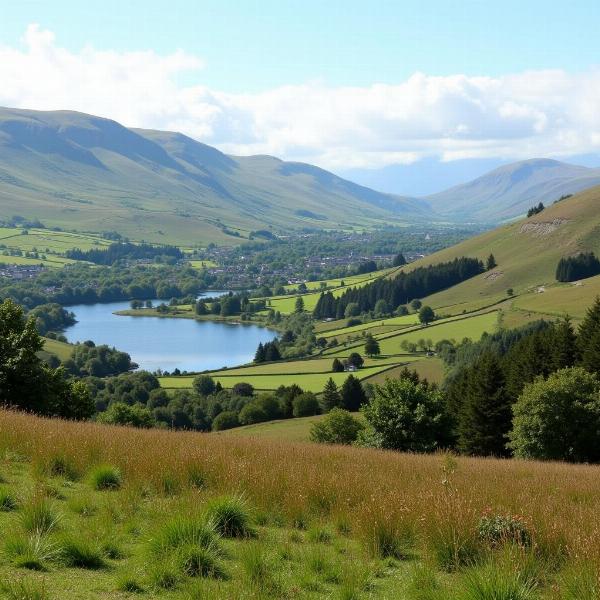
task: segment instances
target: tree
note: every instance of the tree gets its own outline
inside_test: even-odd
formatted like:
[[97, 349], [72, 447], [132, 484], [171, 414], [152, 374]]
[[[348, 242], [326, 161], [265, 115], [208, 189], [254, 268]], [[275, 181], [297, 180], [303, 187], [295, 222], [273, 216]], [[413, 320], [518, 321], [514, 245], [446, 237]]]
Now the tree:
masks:
[[156, 423], [151, 411], [142, 405], [138, 404], [130, 406], [122, 402], [115, 402], [109, 406], [109, 408], [98, 416], [98, 421], [102, 423], [109, 424], [123, 425], [141, 428], [148, 428], [153, 427]]
[[578, 356], [577, 338], [575, 334], [572, 326], [570, 317], [567, 315], [559, 321], [555, 327], [553, 339], [553, 369], [558, 370], [572, 366], [577, 362]]
[[427, 388], [424, 384], [416, 384], [408, 379], [387, 379], [383, 385], [375, 385], [373, 398], [360, 409], [371, 429], [367, 432], [372, 445], [386, 449], [414, 452], [429, 452], [448, 446], [450, 429], [442, 395], [439, 390]]
[[361, 406], [367, 402], [367, 398], [362, 386], [360, 380], [353, 375], [351, 373], [346, 379], [340, 390], [341, 402], [341, 406], [348, 411], [357, 411]]
[[65, 370], [61, 367], [53, 370], [36, 355], [43, 347], [44, 342], [37, 332], [34, 320], [25, 318], [23, 309], [10, 300], [5, 300], [0, 305], [0, 405], [10, 406], [48, 416], [55, 416], [73, 419], [87, 419], [94, 413], [94, 406], [86, 387], [82, 383], [67, 380]]
[[382, 298], [376, 302], [374, 310], [376, 316], [380, 317], [389, 314], [390, 311], [389, 306], [386, 300]]
[[264, 347], [265, 357], [265, 361], [276, 361], [281, 359], [281, 355], [277, 343], [274, 341], [270, 342], [267, 342]]
[[394, 267], [402, 266], [406, 264], [407, 262], [403, 254], [402, 253], [398, 253], [394, 258], [392, 263]]
[[312, 426], [310, 437], [311, 441], [319, 443], [338, 444], [352, 444], [357, 438], [358, 434], [365, 426], [347, 411], [339, 408], [333, 408], [322, 420]]
[[594, 373], [600, 373], [600, 296], [597, 296], [593, 305], [587, 310], [586, 315], [579, 328], [577, 342], [580, 357], [579, 364], [588, 371]]
[[435, 314], [433, 310], [430, 306], [422, 306], [419, 312], [419, 320], [422, 324], [427, 325], [435, 319]]
[[372, 357], [380, 354], [380, 347], [378, 342], [371, 334], [367, 335], [364, 348], [365, 354]]
[[510, 435], [510, 445], [516, 456], [524, 458], [556, 460], [564, 460], [572, 462], [600, 462], [600, 446], [598, 442], [598, 433], [600, 429], [600, 383], [596, 375], [587, 372], [580, 367], [562, 369], [552, 374], [545, 380], [540, 378], [526, 386], [513, 407], [513, 429]]
[[241, 424], [246, 425], [262, 422], [269, 420], [269, 418], [267, 414], [261, 407], [254, 403], [249, 403], [241, 409], [238, 417]]
[[295, 397], [292, 401], [292, 413], [294, 417], [303, 417], [316, 415], [320, 413], [320, 406], [317, 398], [312, 392], [305, 392]]
[[458, 432], [458, 444], [461, 451], [465, 454], [503, 456], [507, 454], [506, 444], [511, 425], [511, 408], [505, 385], [505, 378], [500, 364], [496, 356], [490, 352], [486, 352], [474, 365], [471, 378], [465, 391], [466, 395], [463, 400], [459, 415]]
[[252, 385], [248, 383], [244, 382], [240, 382], [235, 384], [232, 388], [232, 394], [239, 396], [246, 397], [252, 397], [254, 393], [254, 389]]
[[209, 314], [210, 312], [205, 302], [201, 300], [196, 303], [195, 310], [196, 314], [201, 316]]
[[337, 358], [335, 358], [332, 363], [332, 372], [342, 372], [344, 371], [344, 367], [341, 361]]
[[512, 297], [514, 295], [514, 291], [513, 288], [508, 288], [506, 292], [507, 294], [507, 296]]
[[240, 424], [237, 413], [233, 411], [225, 411], [218, 414], [214, 419], [212, 423], [212, 429], [215, 431], [219, 431], [233, 428], [239, 426]]
[[304, 312], [305, 307], [303, 298], [300, 296], [296, 299], [295, 304], [295, 313], [300, 313]]
[[416, 312], [417, 311], [421, 308], [422, 304], [421, 300], [417, 299], [413, 299], [410, 303], [411, 308]]
[[254, 361], [256, 363], [260, 363], [265, 362], [266, 358], [266, 354], [265, 351], [264, 346], [261, 341], [258, 346], [255, 354]]
[[347, 318], [358, 316], [360, 313], [360, 308], [357, 302], [350, 302], [346, 307], [344, 313], [344, 317]]
[[215, 393], [215, 382], [213, 378], [208, 375], [199, 375], [194, 378], [193, 383], [193, 388], [199, 395], [204, 396], [208, 396]]
[[490, 254], [487, 259], [486, 264], [486, 268], [488, 271], [494, 269], [497, 265], [497, 263], [493, 254]]
[[339, 392], [338, 388], [331, 376], [326, 383], [322, 393], [320, 405], [324, 412], [329, 412], [332, 408], [341, 406], [341, 396]]
[[364, 360], [359, 353], [355, 352], [353, 352], [348, 356], [347, 360], [347, 364], [354, 367], [358, 369], [361, 368], [364, 363]]

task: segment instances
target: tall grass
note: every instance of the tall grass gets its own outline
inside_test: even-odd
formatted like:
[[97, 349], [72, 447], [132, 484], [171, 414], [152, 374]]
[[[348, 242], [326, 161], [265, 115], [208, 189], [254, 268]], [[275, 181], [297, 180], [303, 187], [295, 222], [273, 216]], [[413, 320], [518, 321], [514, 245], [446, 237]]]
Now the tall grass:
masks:
[[563, 555], [565, 561], [579, 560], [600, 568], [600, 468], [595, 466], [468, 458], [457, 458], [449, 470], [447, 457], [440, 455], [410, 455], [345, 447], [331, 447], [182, 432], [133, 429], [46, 419], [0, 410], [0, 453], [9, 452], [27, 457], [36, 465], [47, 465], [58, 455], [78, 473], [89, 474], [94, 465], [111, 464], [121, 475], [125, 493], [132, 490], [164, 494], [165, 477], [176, 490], [193, 490], [202, 485], [212, 495], [242, 496], [260, 513], [275, 514], [289, 525], [296, 523], [340, 522], [379, 556], [389, 554], [405, 557], [415, 544], [448, 570], [463, 568], [484, 558], [489, 550], [483, 547], [476, 527], [484, 514], [521, 515], [531, 528], [531, 546], [538, 555]]

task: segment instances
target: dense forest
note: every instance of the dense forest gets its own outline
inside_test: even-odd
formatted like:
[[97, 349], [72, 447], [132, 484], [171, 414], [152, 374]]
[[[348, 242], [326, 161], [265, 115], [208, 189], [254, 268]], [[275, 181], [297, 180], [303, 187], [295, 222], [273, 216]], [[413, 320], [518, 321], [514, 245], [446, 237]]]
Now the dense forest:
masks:
[[587, 278], [600, 274], [600, 262], [592, 251], [587, 253], [581, 253], [571, 257], [565, 257], [561, 258], [557, 266], [556, 273], [556, 279], [560, 282], [569, 282]]
[[147, 259], [162, 259], [165, 263], [167, 258], [177, 260], [182, 259], [184, 255], [180, 249], [174, 246], [159, 246], [143, 243], [135, 244], [126, 242], [124, 243], [114, 243], [106, 248], [96, 248], [85, 251], [78, 249], [68, 250], [65, 254], [68, 258], [82, 261], [86, 261], [101, 265], [113, 265], [117, 260], [128, 259], [132, 260]]
[[330, 292], [322, 293], [313, 312], [315, 318], [344, 318], [347, 305], [352, 303], [357, 305], [359, 313], [374, 310], [378, 301], [384, 300], [387, 304], [393, 310], [408, 303], [412, 300], [424, 297], [457, 284], [483, 272], [484, 268], [483, 263], [478, 259], [462, 257], [446, 263], [424, 267], [420, 267], [407, 273], [403, 271], [394, 278], [381, 278], [359, 288], [351, 288], [337, 298]]

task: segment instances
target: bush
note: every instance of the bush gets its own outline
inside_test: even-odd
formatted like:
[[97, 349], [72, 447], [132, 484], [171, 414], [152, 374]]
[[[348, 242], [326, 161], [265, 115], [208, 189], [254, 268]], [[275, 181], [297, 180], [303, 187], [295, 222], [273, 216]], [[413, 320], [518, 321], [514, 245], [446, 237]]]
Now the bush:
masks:
[[382, 448], [413, 452], [430, 452], [447, 444], [450, 433], [450, 426], [445, 410], [444, 401], [441, 393], [422, 384], [417, 384], [408, 379], [393, 380], [387, 379], [384, 384], [375, 386], [373, 399], [360, 409], [376, 436], [371, 436]]
[[238, 538], [253, 537], [255, 532], [252, 526], [252, 517], [247, 503], [242, 497], [226, 496], [210, 500], [207, 506], [206, 515], [208, 520], [218, 533], [224, 537]]
[[254, 393], [254, 389], [252, 385], [248, 383], [244, 382], [239, 382], [233, 386], [232, 390], [232, 394], [245, 397], [252, 397]]
[[99, 465], [92, 470], [90, 474], [90, 481], [93, 488], [98, 491], [105, 490], [115, 490], [120, 488], [122, 484], [122, 476], [120, 470], [116, 467], [109, 465]]
[[250, 403], [243, 407], [239, 414], [239, 422], [243, 425], [247, 425], [267, 421], [269, 420], [269, 418], [265, 411], [254, 403]]
[[292, 402], [292, 406], [293, 408], [292, 413], [294, 417], [303, 417], [316, 415], [320, 413], [320, 406], [317, 398], [312, 392], [305, 392], [296, 397]]
[[240, 424], [237, 413], [233, 411], [225, 411], [218, 414], [215, 418], [212, 423], [212, 429], [215, 431], [219, 431], [233, 428], [239, 426]]
[[562, 460], [576, 462], [590, 461], [597, 463], [600, 459], [600, 446], [597, 441], [597, 433], [600, 429], [600, 383], [595, 375], [591, 374], [579, 367], [560, 370], [550, 375], [546, 380], [540, 379], [526, 386], [513, 407], [513, 429], [510, 435], [510, 445], [517, 457], [539, 459]]
[[497, 515], [487, 514], [481, 517], [478, 526], [478, 532], [480, 539], [493, 547], [497, 547], [505, 543], [513, 543], [524, 547], [531, 545], [531, 537], [525, 522], [521, 517], [509, 515]]
[[150, 428], [156, 425], [155, 419], [151, 411], [147, 408], [139, 404], [130, 406], [122, 402], [113, 402], [107, 410], [99, 415], [97, 420], [102, 423], [137, 427], [144, 428]]
[[203, 396], [208, 396], [214, 393], [216, 385], [214, 379], [208, 375], [200, 375], [195, 377], [193, 381], [193, 387], [195, 391], [199, 394]]
[[337, 444], [352, 444], [356, 439], [360, 430], [365, 426], [346, 410], [338, 408], [333, 408], [322, 420], [312, 426], [310, 437], [311, 441], [320, 443]]

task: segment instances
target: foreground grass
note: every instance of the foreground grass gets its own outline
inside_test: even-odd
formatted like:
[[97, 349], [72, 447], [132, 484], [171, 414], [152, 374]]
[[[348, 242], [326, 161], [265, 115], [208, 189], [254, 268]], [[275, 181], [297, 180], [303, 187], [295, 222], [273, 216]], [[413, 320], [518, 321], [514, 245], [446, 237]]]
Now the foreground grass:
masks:
[[[140, 594], [153, 598], [392, 598], [419, 600], [597, 599], [600, 558], [600, 469], [593, 466], [409, 455], [351, 448], [298, 444], [235, 436], [149, 431], [47, 420], [0, 410], [1, 495], [13, 499], [0, 502], [0, 577], [5, 589], [19, 585], [38, 592], [2, 591], [7, 598], [123, 598]], [[482, 537], [478, 529], [483, 515], [516, 515], [528, 532], [527, 543], [517, 543], [505, 537]]]

